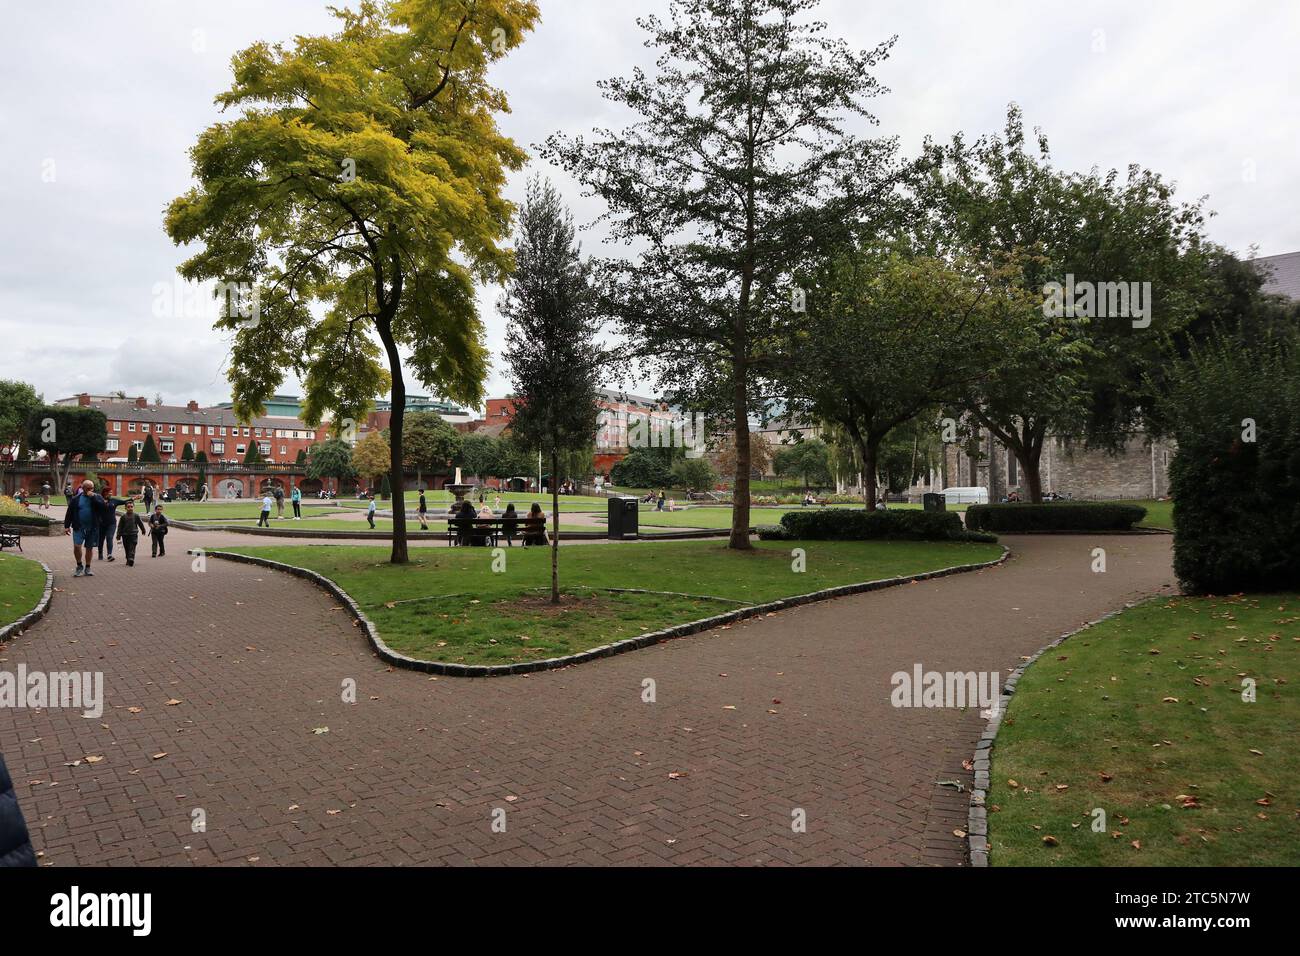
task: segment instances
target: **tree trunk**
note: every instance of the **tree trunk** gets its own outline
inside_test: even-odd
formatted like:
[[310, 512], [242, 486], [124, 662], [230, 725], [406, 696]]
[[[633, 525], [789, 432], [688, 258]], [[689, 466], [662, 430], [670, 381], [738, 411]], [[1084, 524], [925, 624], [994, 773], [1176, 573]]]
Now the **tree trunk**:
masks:
[[390, 422], [390, 485], [397, 504], [392, 508], [393, 522], [393, 534], [391, 564], [402, 565], [409, 563], [405, 509], [403, 447], [402, 440], [406, 395], [399, 351], [392, 334], [390, 318], [380, 318], [375, 324], [386, 351], [389, 362], [392, 382], [390, 398], [391, 405]]
[[733, 498], [733, 519], [728, 548], [739, 550], [752, 550], [750, 538], [750, 516], [751, 512], [750, 489], [750, 475], [751, 461], [748, 422], [748, 407], [746, 391], [743, 379], [738, 379], [735, 391], [735, 429], [736, 459]]
[[551, 487], [553, 508], [553, 521], [551, 566], [552, 574], [552, 596], [551, 603], [557, 606], [560, 602], [558, 579], [558, 559], [560, 524], [560, 514], [558, 484], [558, 452], [553, 449], [551, 457], [552, 465]]
[[876, 508], [878, 497], [877, 462], [880, 439], [874, 439], [868, 438], [860, 447], [863, 465], [864, 497], [866, 509], [870, 511]]

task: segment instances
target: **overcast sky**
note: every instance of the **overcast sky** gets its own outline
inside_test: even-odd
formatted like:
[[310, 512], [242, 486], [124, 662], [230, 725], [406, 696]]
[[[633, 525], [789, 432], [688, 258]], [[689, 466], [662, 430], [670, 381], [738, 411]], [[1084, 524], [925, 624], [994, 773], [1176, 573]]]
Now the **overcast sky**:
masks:
[[[182, 256], [162, 231], [166, 203], [190, 186], [187, 150], [201, 130], [219, 118], [212, 97], [229, 86], [229, 56], [256, 40], [281, 41], [334, 29], [322, 0], [66, 0], [59, 4], [6, 2], [0, 44], [0, 377], [30, 381], [50, 400], [83, 392], [161, 395], [170, 403], [226, 401], [226, 344], [202, 316], [163, 321], [152, 316], [155, 285], [172, 281]], [[1000, 130], [1009, 101], [1021, 104], [1028, 124], [1046, 129], [1057, 165], [1067, 169], [1145, 165], [1178, 182], [1180, 198], [1209, 197], [1211, 238], [1244, 255], [1253, 243], [1264, 256], [1300, 250], [1300, 55], [1300, 2], [1271, 2], [1007, 0], [824, 0], [821, 16], [856, 47], [870, 47], [896, 32], [900, 41], [877, 75], [892, 91], [873, 103], [882, 134], [900, 136], [905, 155], [915, 155], [923, 137]], [[595, 84], [647, 59], [635, 16], [667, 7], [666, 0], [541, 0], [543, 23], [495, 74], [514, 107], [501, 126], [530, 150], [556, 130], [577, 133], [614, 122]], [[494, 288], [479, 296], [494, 353], [505, 341]], [[561, 172], [548, 170], [584, 222], [600, 212]], [[547, 168], [536, 160], [512, 182], [511, 197], [519, 200], [528, 171]], [[489, 394], [502, 394], [509, 386], [500, 367], [489, 381]]]

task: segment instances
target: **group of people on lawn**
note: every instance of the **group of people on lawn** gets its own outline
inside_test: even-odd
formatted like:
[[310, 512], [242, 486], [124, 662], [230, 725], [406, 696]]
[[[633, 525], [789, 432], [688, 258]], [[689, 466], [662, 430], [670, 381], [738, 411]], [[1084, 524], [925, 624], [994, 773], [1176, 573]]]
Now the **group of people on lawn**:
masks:
[[[117, 498], [109, 495], [107, 485], [97, 492], [94, 482], [87, 478], [74, 493], [70, 485], [64, 490], [69, 498], [64, 520], [64, 535], [72, 535], [74, 556], [77, 566], [74, 577], [93, 576], [92, 562], [96, 552], [101, 560], [115, 562], [114, 541], [121, 541], [128, 568], [134, 566], [139, 534], [148, 533], [152, 541], [152, 557], [165, 556], [165, 539], [169, 526], [162, 504], [153, 505], [152, 488], [146, 488], [144, 499], [147, 522], [136, 512], [134, 498]], [[120, 521], [116, 508], [125, 506]]]

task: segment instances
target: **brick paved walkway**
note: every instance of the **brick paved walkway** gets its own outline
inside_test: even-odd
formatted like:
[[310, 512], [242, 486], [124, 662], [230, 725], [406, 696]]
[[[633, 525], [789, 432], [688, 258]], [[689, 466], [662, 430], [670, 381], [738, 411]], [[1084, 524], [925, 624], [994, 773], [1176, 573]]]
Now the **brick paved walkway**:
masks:
[[[221, 535], [174, 532], [168, 558], [102, 566], [91, 580], [71, 578], [67, 539], [31, 540], [28, 551], [56, 567], [58, 592], [49, 618], [0, 653], [4, 669], [104, 670], [106, 707], [102, 721], [68, 710], [0, 714], [0, 742], [45, 865], [108, 864], [529, 864], [545, 862], [589, 864], [960, 864], [965, 799], [934, 781], [960, 778], [983, 724], [974, 712], [892, 709], [889, 676], [918, 662], [937, 670], [1004, 670], [1060, 633], [1171, 583], [1169, 536], [1010, 538], [1016, 557], [1002, 568], [817, 605], [569, 670], [527, 677], [474, 681], [430, 678], [381, 666], [325, 594], [304, 582], [262, 569], [211, 561], [206, 574], [192, 574], [186, 546], [224, 544]], [[1090, 550], [1099, 544], [1108, 550], [1109, 574], [1090, 573]], [[641, 702], [643, 678], [657, 681], [657, 704]], [[341, 684], [356, 679], [358, 704], [341, 703]], [[795, 807], [807, 811], [807, 833], [790, 829]], [[194, 809], [206, 812], [207, 832], [191, 832]], [[505, 810], [506, 833], [492, 832], [492, 813]]]

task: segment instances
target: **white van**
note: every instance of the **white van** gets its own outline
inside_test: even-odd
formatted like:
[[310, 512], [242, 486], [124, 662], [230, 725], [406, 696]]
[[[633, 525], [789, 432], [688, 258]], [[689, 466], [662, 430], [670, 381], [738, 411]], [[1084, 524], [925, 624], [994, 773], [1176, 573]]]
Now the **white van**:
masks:
[[989, 497], [987, 488], [979, 487], [952, 487], [945, 489], [941, 492], [945, 497], [945, 505], [968, 504], [989, 504]]

